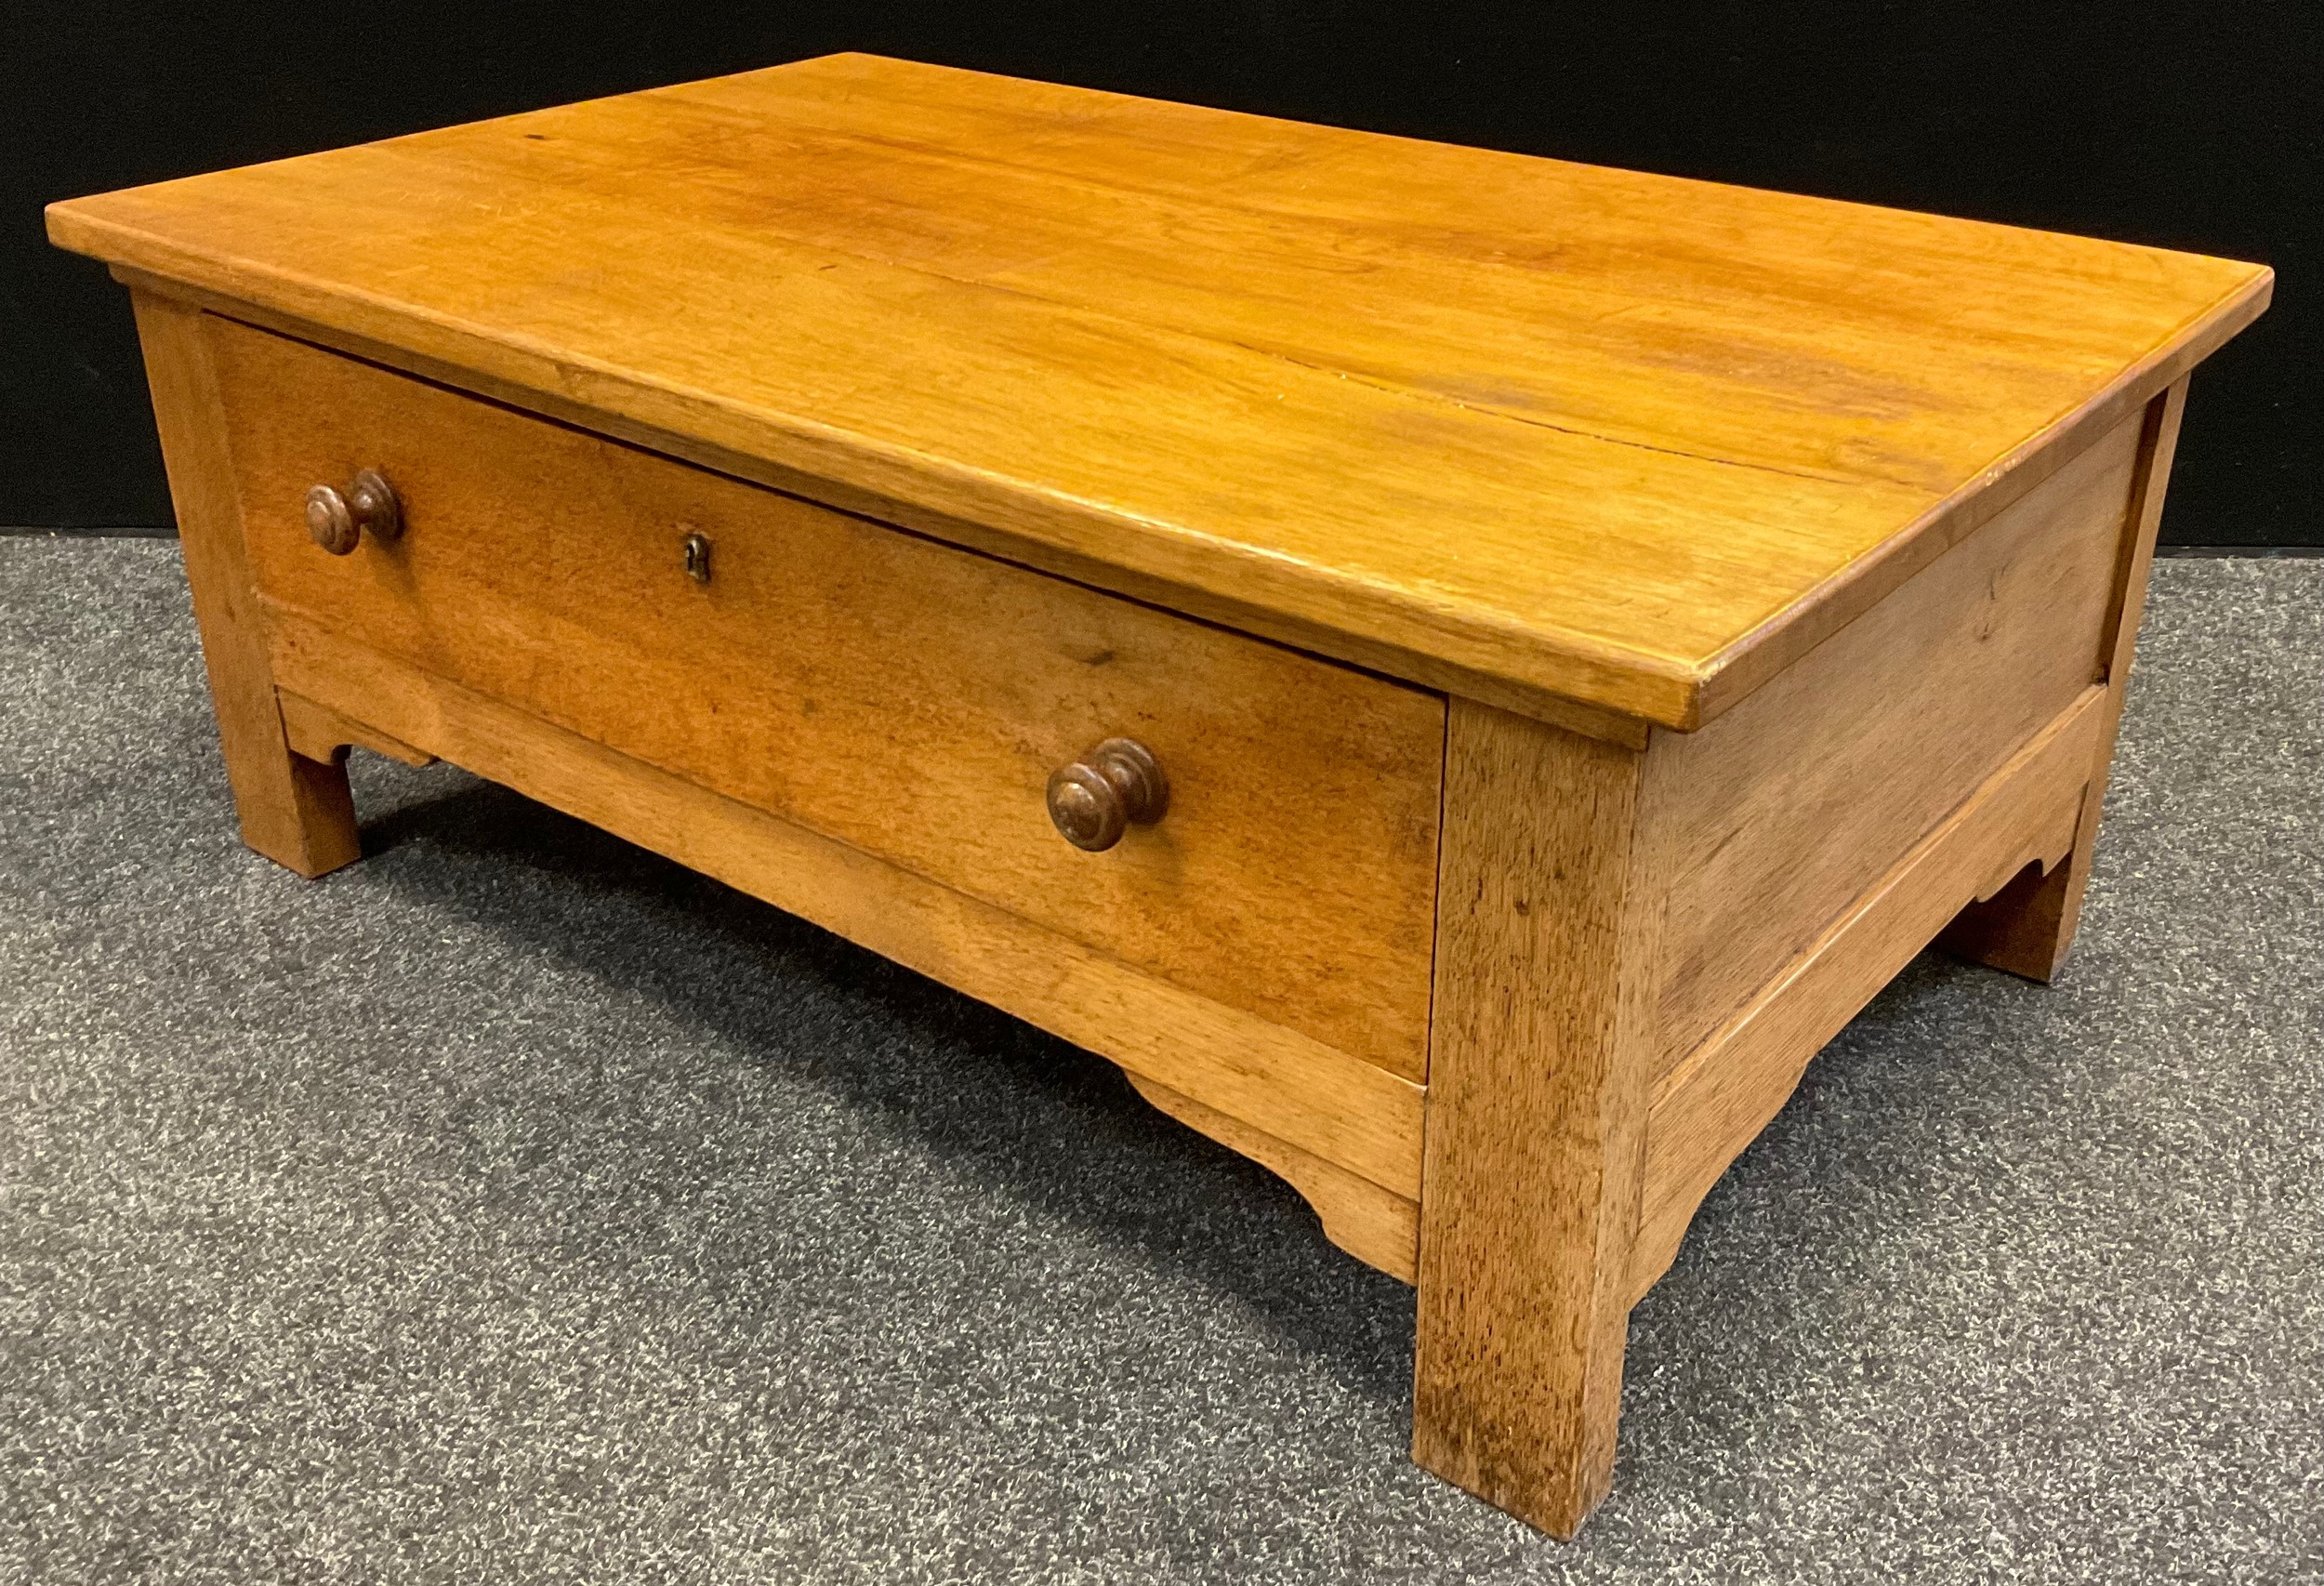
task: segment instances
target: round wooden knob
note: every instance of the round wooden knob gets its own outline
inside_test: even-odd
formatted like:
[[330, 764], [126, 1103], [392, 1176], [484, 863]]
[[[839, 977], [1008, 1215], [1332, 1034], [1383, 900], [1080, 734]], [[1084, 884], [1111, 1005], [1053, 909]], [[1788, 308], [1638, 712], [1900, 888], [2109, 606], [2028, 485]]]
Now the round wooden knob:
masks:
[[355, 549], [363, 534], [368, 533], [380, 539], [393, 540], [401, 532], [401, 505], [389, 482], [373, 469], [361, 469], [344, 492], [328, 484], [315, 484], [306, 495], [305, 518], [309, 533], [317, 545], [332, 555], [347, 555]]
[[1053, 825], [1067, 840], [1086, 851], [1102, 852], [1118, 843], [1129, 824], [1152, 824], [1161, 818], [1168, 805], [1168, 784], [1156, 759], [1144, 746], [1128, 738], [1111, 738], [1102, 743], [1076, 761], [1055, 771], [1048, 781], [1047, 804]]
[[304, 510], [308, 532], [316, 544], [331, 555], [350, 554], [357, 546], [359, 535], [349, 504], [339, 490], [330, 485], [318, 483], [307, 493]]

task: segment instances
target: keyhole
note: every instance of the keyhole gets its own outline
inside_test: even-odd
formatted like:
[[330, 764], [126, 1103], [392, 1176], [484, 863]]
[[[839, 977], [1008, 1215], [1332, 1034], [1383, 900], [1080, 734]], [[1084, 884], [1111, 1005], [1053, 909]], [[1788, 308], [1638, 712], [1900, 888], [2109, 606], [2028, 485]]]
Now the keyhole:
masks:
[[707, 585], [711, 577], [711, 558], [712, 543], [706, 535], [698, 532], [688, 534], [683, 542], [683, 564], [687, 575], [698, 584]]

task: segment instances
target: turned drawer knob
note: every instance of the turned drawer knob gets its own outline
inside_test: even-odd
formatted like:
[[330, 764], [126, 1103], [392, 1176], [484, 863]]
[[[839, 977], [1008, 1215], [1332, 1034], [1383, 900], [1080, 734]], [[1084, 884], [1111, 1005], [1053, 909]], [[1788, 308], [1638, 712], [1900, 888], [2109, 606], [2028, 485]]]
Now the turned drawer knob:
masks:
[[402, 531], [400, 502], [386, 480], [373, 469], [360, 469], [344, 492], [328, 484], [316, 484], [306, 494], [305, 517], [309, 533], [317, 545], [332, 555], [346, 555], [356, 549], [361, 535], [366, 532], [380, 539], [392, 540]]
[[1152, 751], [1132, 739], [1107, 738], [1077, 760], [1052, 773], [1047, 786], [1047, 809], [1058, 831], [1077, 847], [1091, 852], [1105, 851], [1119, 841], [1129, 824], [1152, 824], [1161, 818], [1168, 805], [1169, 788], [1163, 773]]

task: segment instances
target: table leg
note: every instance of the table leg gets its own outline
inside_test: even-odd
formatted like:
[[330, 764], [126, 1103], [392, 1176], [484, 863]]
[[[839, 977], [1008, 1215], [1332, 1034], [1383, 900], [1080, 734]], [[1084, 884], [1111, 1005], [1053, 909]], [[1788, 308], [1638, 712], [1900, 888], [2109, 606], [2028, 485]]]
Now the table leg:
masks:
[[1638, 1223], [1662, 877], [1652, 858], [1650, 755], [1454, 699], [1448, 727], [1435, 986], [1422, 1185], [1413, 1458], [1421, 1465], [1538, 1527], [1570, 1537], [1611, 1485], [1629, 1302], [1630, 1249]]
[[1938, 945], [1961, 957], [2046, 983], [2054, 976], [2072, 943], [2089, 878], [2159, 520], [2184, 407], [2186, 381], [2184, 377], [2150, 403], [2126, 516], [2113, 610], [2099, 656], [2098, 678], [2108, 686], [2097, 748], [2069, 861], [2043, 875], [2030, 869], [1991, 898], [1965, 908], [1939, 938]]
[[318, 877], [361, 856], [355, 820], [344, 765], [310, 760], [293, 751], [287, 741], [244, 544], [242, 508], [231, 467], [223, 413], [199, 309], [139, 291], [135, 296], [137, 316], [230, 783], [235, 796], [244, 839], [250, 848], [306, 877]]

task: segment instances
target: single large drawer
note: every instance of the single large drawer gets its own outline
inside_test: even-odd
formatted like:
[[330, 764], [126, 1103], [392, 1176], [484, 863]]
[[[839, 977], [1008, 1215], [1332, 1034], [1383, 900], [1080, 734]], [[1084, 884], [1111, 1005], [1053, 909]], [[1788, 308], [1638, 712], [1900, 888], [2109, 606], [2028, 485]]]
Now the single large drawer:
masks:
[[[1068, 935], [1172, 983], [1287, 1026], [1415, 1080], [1424, 1077], [1445, 708], [1438, 696], [827, 509], [238, 324], [214, 320], [211, 333], [256, 578], [270, 612], [290, 612], [707, 787], [788, 818]], [[1050, 824], [1044, 796], [1051, 771], [1116, 734], [1148, 745], [1170, 779], [1168, 813], [1099, 854], [1073, 848]], [[333, 557], [310, 539], [301, 505], [311, 483], [344, 483], [360, 468], [378, 469], [401, 498], [403, 534]], [[708, 580], [689, 575], [688, 536], [709, 540]]]

